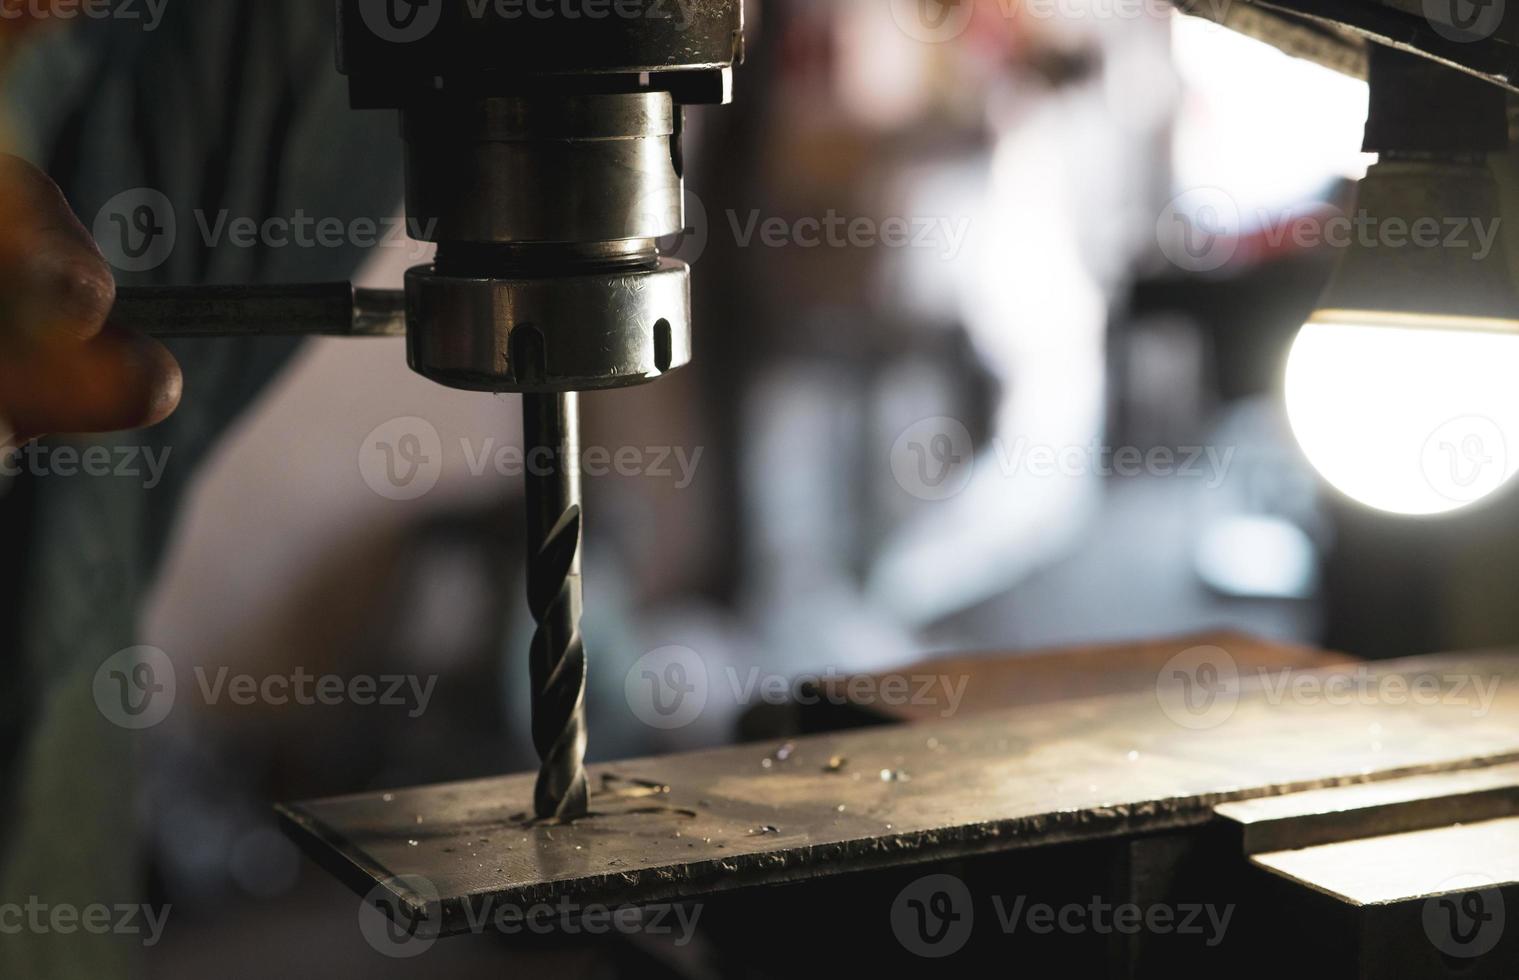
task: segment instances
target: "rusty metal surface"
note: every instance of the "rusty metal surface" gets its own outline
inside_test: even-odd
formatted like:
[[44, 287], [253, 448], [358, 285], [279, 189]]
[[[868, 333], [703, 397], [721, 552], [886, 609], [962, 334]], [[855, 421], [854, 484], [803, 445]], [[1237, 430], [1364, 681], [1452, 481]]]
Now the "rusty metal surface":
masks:
[[[1157, 675], [1178, 650], [1211, 647], [1227, 650], [1238, 671], [1246, 673], [1290, 669], [1309, 669], [1359, 663], [1354, 656], [1274, 641], [1234, 631], [1215, 631], [1136, 643], [1108, 644], [1021, 652], [1011, 655], [973, 655], [927, 661], [874, 676], [872, 689], [881, 690], [890, 678], [944, 676], [969, 678], [956, 710], [960, 717], [1022, 706], [1153, 691]], [[816, 715], [831, 707], [845, 708], [883, 722], [929, 722], [943, 719], [945, 706], [942, 698], [917, 698], [859, 706], [847, 697], [852, 678], [842, 677], [821, 682]], [[840, 723], [818, 731], [851, 727]]]
[[1215, 813], [1240, 828], [1244, 854], [1255, 854], [1305, 848], [1329, 843], [1448, 826], [1452, 824], [1519, 816], [1519, 765], [1500, 765], [1479, 769], [1436, 774], [1220, 804]]
[[[1404, 694], [1330, 702], [1302, 695], [1301, 681], [1331, 692], [1334, 672], [1298, 672], [1214, 687], [1212, 699], [1185, 701], [1198, 690], [1182, 686], [959, 719], [592, 767], [594, 818], [569, 826], [528, 825], [535, 779], [529, 775], [298, 804], [280, 808], [288, 831], [314, 856], [361, 894], [398, 876], [420, 875], [438, 895], [423, 902], [407, 891], [431, 929], [456, 933], [479, 908], [560, 900], [582, 903], [648, 903], [756, 885], [1206, 823], [1221, 802], [1519, 759], [1519, 656], [1488, 656], [1407, 660], [1358, 677], [1376, 689], [1390, 676]], [[1422, 677], [1446, 693], [1436, 703], [1410, 704], [1407, 693]], [[1475, 679], [1495, 698], [1482, 711], [1470, 693]], [[1207, 676], [1185, 658], [1176, 675]]]

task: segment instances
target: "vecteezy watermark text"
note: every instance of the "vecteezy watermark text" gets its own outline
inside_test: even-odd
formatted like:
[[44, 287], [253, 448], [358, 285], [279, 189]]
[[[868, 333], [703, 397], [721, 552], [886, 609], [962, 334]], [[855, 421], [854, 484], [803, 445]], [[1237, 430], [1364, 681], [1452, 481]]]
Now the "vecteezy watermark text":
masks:
[[[993, 0], [888, 0], [891, 14], [900, 30], [910, 38], [924, 43], [941, 44], [953, 41], [965, 34], [978, 18], [999, 17], [1003, 19], [1058, 20], [1063, 22], [1133, 20], [1163, 20], [1173, 15], [1175, 6], [1167, 0]], [[1195, 13], [1207, 12], [1212, 21], [1219, 22], [1235, 0], [1197, 0], [1187, 6]]]
[[[1096, 895], [1089, 901], [1055, 905], [1031, 900], [1026, 894], [1013, 897], [1011, 901], [996, 893], [990, 897], [995, 923], [1005, 936], [1023, 932], [1035, 935], [1138, 935], [1142, 933], [1190, 938], [1211, 949], [1222, 943], [1237, 908], [1233, 905], [1221, 906], [1198, 903], [1116, 903]], [[939, 959], [954, 955], [967, 945], [978, 917], [974, 895], [961, 879], [951, 874], [934, 874], [917, 879], [897, 894], [890, 911], [893, 932], [904, 948], [919, 957]]]
[[[498, 901], [488, 896], [478, 901], [465, 903], [462, 926], [472, 936], [493, 932], [508, 936], [564, 936], [639, 935], [667, 938], [678, 948], [692, 943], [704, 907], [700, 904], [663, 903], [644, 906], [583, 904], [561, 897], [557, 901], [522, 904]], [[391, 878], [372, 889], [360, 905], [359, 928], [370, 946], [384, 955], [404, 960], [425, 953], [437, 939], [437, 923], [412, 918], [411, 910], [396, 897], [404, 894], [421, 903], [437, 901], [437, 888], [423, 876], [409, 874]]]
[[1021, 476], [1036, 479], [1075, 478], [1086, 476], [1129, 479], [1145, 477], [1198, 480], [1206, 490], [1216, 490], [1225, 483], [1238, 450], [1234, 447], [1204, 446], [1161, 447], [1109, 446], [1096, 439], [1088, 443], [1059, 446], [1041, 443], [1025, 437], [1010, 440], [999, 436], [991, 441], [991, 452], [978, 452], [967, 425], [957, 419], [943, 417], [926, 419], [908, 428], [894, 441], [889, 464], [899, 486], [914, 497], [930, 501], [943, 501], [963, 493], [978, 470], [998, 472], [1005, 480]]
[[1364, 667], [1349, 671], [1335, 671], [1324, 673], [1260, 670], [1260, 677], [1268, 703], [1275, 705], [1286, 704], [1343, 706], [1358, 705], [1424, 706], [1459, 706], [1469, 708], [1474, 718], [1489, 714], [1503, 679], [1497, 675], [1486, 677], [1461, 673], [1440, 674], [1424, 673], [1413, 675], [1378, 673]]
[[1320, 249], [1443, 250], [1477, 261], [1492, 257], [1502, 231], [1502, 218], [1476, 215], [1443, 215], [1379, 216], [1363, 209], [1348, 213], [1332, 207], [1282, 211], [1258, 209], [1248, 216], [1231, 194], [1218, 187], [1201, 187], [1185, 191], [1173, 198], [1157, 218], [1156, 233], [1161, 252], [1178, 268], [1195, 273], [1211, 273], [1223, 268], [1251, 250]]
[[228, 667], [221, 667], [213, 674], [202, 667], [195, 667], [194, 672], [199, 690], [206, 704], [214, 707], [223, 700], [240, 707], [260, 705], [279, 707], [294, 705], [306, 707], [351, 704], [362, 707], [374, 706], [407, 708], [409, 717], [416, 718], [425, 713], [436, 687], [437, 675], [357, 675], [349, 677], [310, 674], [299, 666], [290, 674], [271, 674], [260, 677], [248, 674], [233, 674]]
[[426, 247], [421, 242], [433, 235], [437, 219], [420, 222], [416, 219], [395, 216], [379, 219], [360, 217], [346, 220], [334, 217], [313, 217], [298, 208], [293, 215], [262, 218], [235, 217], [224, 209], [212, 217], [200, 209], [195, 212], [197, 226], [206, 245], [214, 248], [224, 241], [237, 248], [253, 248], [261, 245], [272, 248], [331, 249], [351, 245], [358, 248], [405, 247], [419, 255]]
[[646, 906], [610, 906], [595, 904], [582, 905], [562, 897], [556, 902], [525, 906], [508, 903], [487, 903], [466, 909], [465, 917], [469, 930], [476, 933], [492, 930], [505, 935], [603, 935], [611, 933], [673, 936], [675, 945], [684, 946], [693, 940], [702, 910], [702, 905], [666, 904]]
[[684, 30], [694, 22], [696, 0], [464, 0], [472, 18], [479, 20], [490, 14], [502, 20], [530, 19], [547, 20], [633, 20], [667, 21]]
[[[198, 665], [193, 671], [196, 692], [208, 707], [224, 703], [239, 707], [267, 706], [334, 707], [341, 705], [406, 709], [409, 718], [420, 718], [430, 705], [438, 679], [437, 675], [388, 674], [342, 676], [310, 673], [300, 666], [289, 673], [273, 673], [260, 676], [234, 672], [225, 666], [212, 671]], [[147, 645], [120, 650], [102, 663], [94, 676], [93, 693], [102, 717], [127, 730], [144, 730], [161, 724], [173, 710], [181, 687], [173, 660], [162, 650]]]
[[1502, 676], [1460, 672], [1421, 672], [1410, 674], [1380, 671], [1368, 666], [1313, 670], [1258, 668], [1252, 673], [1242, 672], [1232, 655], [1220, 647], [1201, 646], [1182, 651], [1168, 661], [1156, 678], [1156, 692], [1159, 706], [1174, 723], [1192, 730], [1208, 730], [1224, 724], [1233, 716], [1246, 686], [1268, 706], [1336, 707], [1375, 706], [1463, 709], [1473, 718], [1485, 717], [1491, 712], [1503, 680]]
[[0, 20], [23, 20], [42, 21], [49, 20], [70, 21], [78, 19], [135, 21], [141, 23], [143, 31], [154, 32], [160, 25], [169, 0], [0, 0]]
[[110, 198], [97, 214], [91, 230], [106, 260], [118, 271], [140, 273], [158, 268], [170, 259], [187, 227], [195, 232], [200, 248], [251, 248], [313, 250], [351, 247], [358, 249], [401, 249], [409, 260], [420, 260], [428, 253], [436, 222], [433, 218], [425, 222], [399, 216], [315, 216], [299, 208], [289, 215], [235, 215], [226, 208], [213, 213], [197, 208], [188, 227], [166, 194], [154, 188], [129, 189]]
[[857, 248], [919, 249], [937, 251], [946, 261], [960, 255], [970, 230], [971, 218], [965, 215], [955, 219], [943, 216], [900, 216], [881, 219], [845, 216], [831, 209], [823, 217], [806, 217], [794, 220], [778, 217], [764, 218], [758, 208], [741, 218], [737, 210], [729, 210], [728, 217], [735, 243], [741, 250], [757, 245], [767, 248], [836, 249]]
[[1457, 216], [1407, 218], [1399, 217], [1378, 217], [1363, 210], [1350, 214], [1281, 216], [1273, 220], [1262, 217], [1263, 238], [1270, 247], [1278, 248], [1290, 241], [1296, 248], [1309, 249], [1325, 245], [1334, 248], [1443, 249], [1461, 252], [1480, 262], [1491, 255], [1501, 229], [1501, 219]]
[[141, 904], [113, 904], [97, 903], [83, 906], [65, 903], [51, 904], [31, 895], [25, 903], [0, 903], [0, 935], [36, 934], [73, 935], [80, 933], [95, 935], [140, 936], [143, 947], [155, 947], [161, 940], [172, 906], [167, 904], [159, 908]]
[[[846, 672], [833, 667], [795, 675], [776, 674], [753, 666], [744, 671], [727, 664], [717, 672], [717, 679], [725, 681], [730, 705], [739, 706], [800, 704], [804, 705], [911, 707], [936, 711], [940, 717], [949, 718], [957, 713], [968, 687], [969, 676], [920, 671], [911, 674], [893, 673], [874, 675]], [[682, 646], [666, 646], [648, 652], [632, 665], [625, 678], [625, 695], [630, 709], [639, 720], [656, 729], [673, 730], [691, 725], [701, 716], [714, 692], [714, 678], [705, 659], [695, 650]]]
[[[669, 22], [682, 31], [689, 29], [696, 19], [696, 0], [466, 0], [450, 13], [473, 22], [532, 20], [585, 21], [603, 21], [608, 20]], [[356, 0], [362, 24], [375, 36], [392, 44], [411, 43], [427, 38], [442, 22], [444, 0]]]
[[609, 477], [615, 475], [629, 478], [644, 477], [670, 480], [675, 489], [684, 490], [693, 483], [705, 447], [690, 448], [674, 446], [617, 447], [593, 446], [583, 448], [579, 454], [566, 460], [552, 450], [542, 446], [528, 453], [516, 445], [499, 445], [495, 439], [487, 439], [477, 446], [464, 438], [460, 443], [471, 476], [482, 477], [489, 471], [504, 477], [550, 476], [567, 467], [570, 472], [593, 478]]
[[[570, 458], [542, 446], [530, 452], [518, 445], [489, 438], [479, 441], [466, 437], [459, 439], [459, 449], [469, 476], [479, 479], [488, 475], [513, 478], [529, 475], [544, 477], [565, 471], [593, 479], [613, 477], [644, 478], [669, 482], [677, 491], [691, 487], [705, 452], [704, 447], [658, 446], [587, 446]], [[361, 477], [375, 493], [389, 500], [412, 501], [428, 495], [437, 485], [443, 476], [445, 447], [438, 429], [424, 418], [404, 417], [387, 421], [369, 432], [359, 446], [358, 463]]]
[[1019, 895], [1008, 905], [1000, 895], [992, 898], [999, 923], [1007, 934], [1015, 934], [1020, 927], [1036, 935], [1064, 934], [1127, 935], [1151, 934], [1198, 937], [1207, 948], [1215, 948], [1222, 942], [1235, 911], [1235, 905], [1219, 906], [1195, 903], [1157, 904], [1111, 903], [1098, 896], [1085, 903], [1071, 903], [1055, 906], [1044, 903], [1030, 903], [1028, 897]]
[[53, 477], [68, 478], [79, 476], [95, 478], [119, 478], [125, 480], [140, 480], [144, 489], [151, 490], [159, 486], [165, 473], [172, 451], [171, 447], [123, 446], [98, 445], [83, 447], [32, 442], [0, 453], [0, 477], [14, 478], [24, 474], [41, 478]]

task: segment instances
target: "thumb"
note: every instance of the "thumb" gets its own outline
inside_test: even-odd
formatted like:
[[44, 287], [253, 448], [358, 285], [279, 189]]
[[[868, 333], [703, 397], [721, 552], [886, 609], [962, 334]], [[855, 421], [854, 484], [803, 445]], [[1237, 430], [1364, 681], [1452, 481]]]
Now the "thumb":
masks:
[[53, 432], [103, 432], [138, 428], [159, 422], [175, 409], [183, 389], [180, 368], [168, 350], [156, 341], [108, 322], [116, 289], [110, 268], [54, 183], [34, 167], [14, 157], [0, 156], [0, 417], [8, 418], [13, 439], [22, 440]]

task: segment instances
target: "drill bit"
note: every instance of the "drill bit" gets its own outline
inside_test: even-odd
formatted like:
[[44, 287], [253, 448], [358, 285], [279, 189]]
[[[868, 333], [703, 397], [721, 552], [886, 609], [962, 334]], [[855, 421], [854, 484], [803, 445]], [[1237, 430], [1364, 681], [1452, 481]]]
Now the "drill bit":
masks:
[[526, 486], [529, 604], [537, 626], [530, 652], [533, 739], [542, 763], [535, 793], [535, 813], [540, 820], [572, 820], [586, 815], [588, 790], [584, 762], [587, 740], [585, 697], [587, 663], [580, 626], [583, 606], [581, 570], [582, 502], [580, 474], [578, 394], [572, 393], [525, 395], [523, 403], [527, 471]]

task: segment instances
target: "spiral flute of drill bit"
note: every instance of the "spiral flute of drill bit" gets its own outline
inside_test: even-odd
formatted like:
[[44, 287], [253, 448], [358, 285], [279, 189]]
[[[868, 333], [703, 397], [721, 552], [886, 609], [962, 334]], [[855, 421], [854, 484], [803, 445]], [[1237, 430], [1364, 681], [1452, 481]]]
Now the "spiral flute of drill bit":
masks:
[[524, 396], [524, 427], [528, 466], [526, 484], [529, 604], [537, 625], [530, 652], [530, 670], [533, 699], [532, 736], [542, 763], [535, 794], [535, 813], [540, 820], [572, 820], [585, 815], [589, 800], [584, 760], [587, 741], [585, 702], [587, 662], [580, 626], [583, 604], [581, 568], [582, 502], [579, 463], [578, 395], [571, 393]]

